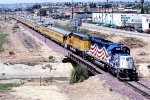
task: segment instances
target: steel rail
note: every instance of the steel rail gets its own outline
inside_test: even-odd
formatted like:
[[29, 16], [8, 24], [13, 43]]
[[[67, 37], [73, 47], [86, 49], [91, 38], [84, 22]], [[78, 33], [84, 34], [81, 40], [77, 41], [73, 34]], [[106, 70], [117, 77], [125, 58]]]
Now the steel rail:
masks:
[[131, 87], [131, 88], [145, 97], [145, 98], [150, 99], [150, 88], [141, 83], [134, 81], [130, 82], [124, 82], [126, 86], [127, 85]]

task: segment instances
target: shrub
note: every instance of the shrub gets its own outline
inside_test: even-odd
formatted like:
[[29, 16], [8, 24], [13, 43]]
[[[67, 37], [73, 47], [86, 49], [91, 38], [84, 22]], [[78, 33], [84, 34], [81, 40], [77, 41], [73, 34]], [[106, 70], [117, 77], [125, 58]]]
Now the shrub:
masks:
[[6, 40], [6, 38], [7, 34], [0, 33], [0, 52], [3, 51], [3, 47], [2, 47]]
[[87, 79], [88, 79], [89, 76], [88, 73], [87, 69], [81, 66], [76, 66], [72, 72], [71, 79], [70, 80], [70, 84], [81, 82]]
[[15, 87], [19, 86], [19, 84], [13, 83], [0, 83], [0, 90], [5, 90], [13, 88], [11, 87]]
[[149, 68], [147, 69], [150, 69], [150, 65], [146, 66]]
[[15, 32], [15, 30], [19, 28], [19, 25], [15, 24], [12, 28], [13, 32]]
[[116, 37], [116, 34], [111, 34], [107, 36], [111, 38], [113, 37]]
[[53, 59], [53, 56], [49, 56], [49, 59]]
[[58, 22], [55, 21], [53, 25], [55, 27], [62, 28], [62, 29], [70, 31], [71, 29], [68, 24], [63, 25], [58, 23]]
[[20, 25], [16, 24], [15, 23], [14, 28], [19, 28], [19, 26]]
[[91, 22], [91, 24], [97, 24], [97, 22]]
[[90, 34], [92, 32], [87, 29], [82, 28], [81, 27], [80, 32], [86, 34]]
[[66, 58], [65, 58], [61, 61], [64, 63], [66, 63], [70, 62], [70, 59]]
[[53, 26], [58, 27], [60, 25], [56, 20], [53, 25]]

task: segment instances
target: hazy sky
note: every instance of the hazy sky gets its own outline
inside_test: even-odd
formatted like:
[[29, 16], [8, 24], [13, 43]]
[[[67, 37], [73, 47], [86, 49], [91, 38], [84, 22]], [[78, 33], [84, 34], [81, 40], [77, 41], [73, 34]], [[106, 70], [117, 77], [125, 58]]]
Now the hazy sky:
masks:
[[[70, 1], [71, 3], [72, 0], [4, 0], [0, 0], [0, 4], [10, 4], [23, 3], [36, 3], [49, 2], [62, 2], [67, 1], [65, 2]], [[78, 2], [79, 1], [85, 1], [83, 2], [88, 1], [107, 1], [105, 0], [73, 0], [74, 1]], [[136, 1], [134, 0], [108, 0], [111, 1]], [[146, 1], [150, 1], [150, 0], [144, 0]]]

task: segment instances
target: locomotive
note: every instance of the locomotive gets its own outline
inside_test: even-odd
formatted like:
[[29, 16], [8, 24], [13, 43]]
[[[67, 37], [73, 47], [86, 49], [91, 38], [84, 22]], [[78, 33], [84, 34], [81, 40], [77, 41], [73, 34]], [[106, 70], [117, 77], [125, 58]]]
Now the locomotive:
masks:
[[134, 65], [134, 61], [132, 56], [130, 54], [130, 49], [122, 44], [116, 43], [106, 40], [103, 39], [99, 37], [93, 37], [89, 35], [80, 33], [73, 33], [56, 27], [50, 26], [48, 26], [46, 27], [43, 22], [38, 23], [40, 22], [32, 21], [31, 20], [24, 18], [20, 17], [16, 19], [16, 20], [33, 29], [36, 31], [40, 32], [40, 33], [54, 41], [68, 49], [87, 60], [94, 64], [98, 65], [98, 67], [102, 68], [110, 73], [111, 73], [117, 77], [117, 78], [126, 80], [126, 79], [130, 80], [135, 79], [137, 79], [137, 75], [136, 68]]
[[136, 68], [134, 65], [133, 57], [130, 54], [130, 49], [127, 47], [121, 44], [110, 42], [112, 41], [105, 40], [101, 38], [97, 37], [95, 37], [91, 39], [91, 46], [89, 50], [86, 54], [87, 54], [87, 59], [97, 65], [101, 66], [101, 68], [102, 68], [116, 76], [117, 78], [122, 79], [126, 79], [130, 80], [135, 79], [135, 80], [137, 79], [137, 75]]

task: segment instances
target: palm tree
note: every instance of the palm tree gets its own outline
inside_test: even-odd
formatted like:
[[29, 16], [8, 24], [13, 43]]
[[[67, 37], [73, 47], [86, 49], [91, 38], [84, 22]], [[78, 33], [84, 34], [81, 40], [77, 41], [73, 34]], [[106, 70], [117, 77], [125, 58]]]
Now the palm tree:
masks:
[[144, 14], [144, 0], [140, 0], [141, 2], [141, 14]]

